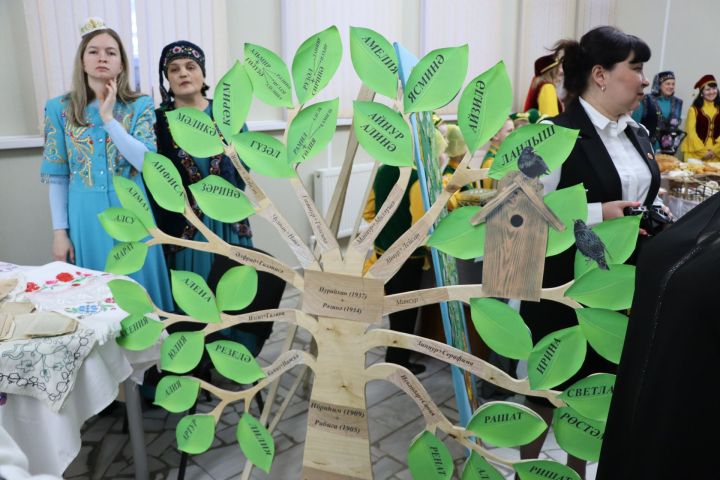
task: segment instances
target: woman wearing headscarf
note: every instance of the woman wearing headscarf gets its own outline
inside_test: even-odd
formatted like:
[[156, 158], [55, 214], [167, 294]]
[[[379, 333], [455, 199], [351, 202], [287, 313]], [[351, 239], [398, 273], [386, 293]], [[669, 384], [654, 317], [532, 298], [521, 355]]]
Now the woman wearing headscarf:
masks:
[[[131, 90], [128, 78], [128, 59], [120, 38], [115, 31], [107, 27], [101, 19], [91, 17], [81, 29], [81, 41], [74, 60], [71, 92], [48, 100], [45, 106], [45, 141], [41, 171], [42, 182], [48, 183], [53, 231], [52, 253], [55, 260], [68, 261], [82, 267], [101, 271], [105, 269], [108, 255], [116, 243], [104, 230], [97, 215], [111, 207], [121, 207], [112, 178], [119, 176], [129, 179], [146, 195], [141, 174], [145, 151], [155, 151], [153, 102], [149, 97]], [[130, 276], [144, 286], [157, 306], [165, 310], [172, 310], [172, 300], [165, 262], [160, 247], [152, 246], [148, 250], [143, 267]]]
[[525, 101], [524, 110], [525, 111], [535, 108], [543, 115], [550, 117], [558, 115], [563, 110], [563, 106], [558, 96], [556, 85], [561, 79], [562, 72], [561, 59], [558, 52], [552, 54], [543, 56], [537, 59], [534, 64], [534, 71], [535, 75], [532, 81]]
[[631, 114], [634, 120], [642, 124], [647, 128], [656, 151], [662, 150], [673, 154], [677, 147], [675, 143], [673, 133], [677, 134], [681, 121], [682, 107], [683, 103], [681, 99], [674, 95], [676, 79], [673, 71], [663, 71], [654, 76], [650, 94], [646, 95], [641, 102], [639, 107]]
[[718, 98], [718, 87], [714, 76], [708, 74], [700, 78], [693, 87], [698, 90], [698, 94], [688, 112], [685, 130], [687, 135], [680, 146], [686, 161], [691, 158], [706, 161], [720, 161], [720, 98]]
[[[163, 48], [159, 62], [160, 90], [162, 98], [161, 106], [156, 111], [157, 121], [155, 128], [157, 139], [158, 152], [170, 159], [178, 170], [193, 209], [206, 226], [225, 241], [231, 244], [247, 247], [252, 247], [250, 223], [246, 219], [232, 224], [224, 223], [204, 215], [193, 198], [188, 186], [201, 180], [209, 175], [218, 175], [240, 189], [244, 189], [244, 183], [240, 178], [230, 159], [222, 154], [206, 158], [193, 157], [181, 149], [172, 138], [167, 121], [166, 113], [180, 107], [194, 108], [203, 112], [212, 118], [212, 101], [204, 96], [210, 87], [205, 82], [205, 54], [200, 47], [188, 41], [182, 40], [169, 44]], [[207, 280], [215, 254], [193, 249], [171, 246], [168, 250], [168, 262], [171, 269], [191, 271], [200, 275]], [[190, 240], [205, 241], [205, 237], [180, 214], [157, 208], [158, 225], [165, 233]], [[169, 81], [169, 89], [165, 89], [164, 80]]]

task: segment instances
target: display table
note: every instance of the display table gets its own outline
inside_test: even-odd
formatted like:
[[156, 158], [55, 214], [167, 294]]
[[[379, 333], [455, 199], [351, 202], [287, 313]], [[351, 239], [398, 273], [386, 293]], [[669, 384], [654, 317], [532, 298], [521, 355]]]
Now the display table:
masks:
[[40, 310], [53, 310], [78, 320], [78, 328], [73, 334], [41, 339], [0, 342], [0, 389], [6, 396], [0, 410], [0, 423], [28, 458], [31, 474], [50, 474], [60, 476], [78, 454], [81, 446], [80, 428], [86, 420], [101, 411], [117, 398], [120, 384], [125, 383], [130, 431], [134, 453], [143, 458], [136, 458], [137, 478], [146, 478], [147, 472], [144, 454], [142, 423], [137, 384], [142, 382], [143, 372], [159, 359], [159, 343], [152, 348], [138, 352], [124, 350], [114, 341], [126, 313], [117, 307], [107, 286], [107, 281], [120, 277], [78, 267], [62, 262], [56, 262], [38, 267], [24, 267], [0, 262], [0, 279], [16, 278], [19, 286], [9, 295], [14, 301], [29, 300]]

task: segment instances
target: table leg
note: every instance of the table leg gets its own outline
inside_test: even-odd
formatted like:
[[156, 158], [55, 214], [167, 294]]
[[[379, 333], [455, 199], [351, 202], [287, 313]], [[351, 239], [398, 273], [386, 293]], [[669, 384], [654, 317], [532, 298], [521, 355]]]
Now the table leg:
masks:
[[149, 480], [147, 456], [145, 448], [142, 408], [141, 408], [139, 391], [137, 385], [132, 379], [128, 378], [123, 383], [125, 395], [127, 420], [128, 420], [129, 434], [132, 447], [135, 475], [135, 480]]

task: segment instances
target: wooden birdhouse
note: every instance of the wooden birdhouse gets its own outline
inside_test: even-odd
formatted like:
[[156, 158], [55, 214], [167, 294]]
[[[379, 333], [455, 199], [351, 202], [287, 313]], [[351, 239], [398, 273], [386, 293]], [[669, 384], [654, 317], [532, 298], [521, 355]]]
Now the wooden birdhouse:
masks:
[[487, 222], [483, 267], [483, 292], [493, 297], [540, 301], [544, 263], [549, 223], [556, 230], [564, 230], [566, 225], [544, 204], [542, 197], [543, 187], [538, 178], [528, 178], [520, 172], [514, 171], [507, 174], [499, 183], [497, 196], [483, 207], [470, 221], [475, 226], [483, 221]]

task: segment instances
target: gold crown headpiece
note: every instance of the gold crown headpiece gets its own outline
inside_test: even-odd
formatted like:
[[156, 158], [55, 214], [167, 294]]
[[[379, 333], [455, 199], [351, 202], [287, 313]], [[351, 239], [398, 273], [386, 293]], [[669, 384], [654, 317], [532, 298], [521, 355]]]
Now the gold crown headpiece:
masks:
[[81, 36], [84, 36], [88, 34], [97, 30], [103, 30], [108, 28], [102, 19], [97, 17], [91, 17], [81, 26], [80, 31]]

